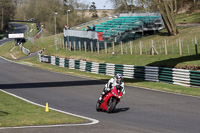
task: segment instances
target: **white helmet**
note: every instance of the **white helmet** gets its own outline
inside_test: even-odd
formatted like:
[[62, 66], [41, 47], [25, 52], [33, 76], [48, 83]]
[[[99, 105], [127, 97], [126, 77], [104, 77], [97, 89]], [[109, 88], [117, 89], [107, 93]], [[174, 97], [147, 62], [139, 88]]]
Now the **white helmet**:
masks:
[[[116, 82], [119, 84], [121, 84], [122, 80], [123, 77], [121, 73], [120, 75], [119, 73], [115, 75], [116, 80], [117, 78]], [[121, 79], [121, 80], [117, 80], [120, 79]]]

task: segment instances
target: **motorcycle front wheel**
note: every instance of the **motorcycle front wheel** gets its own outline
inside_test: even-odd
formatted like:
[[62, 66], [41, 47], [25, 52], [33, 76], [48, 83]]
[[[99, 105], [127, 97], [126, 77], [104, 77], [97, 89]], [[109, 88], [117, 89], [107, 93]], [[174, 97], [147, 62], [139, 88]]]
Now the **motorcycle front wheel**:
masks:
[[107, 112], [109, 113], [113, 112], [117, 103], [117, 98], [113, 97], [112, 97], [108, 100], [107, 105]]
[[101, 111], [100, 104], [97, 100], [96, 109], [96, 111]]

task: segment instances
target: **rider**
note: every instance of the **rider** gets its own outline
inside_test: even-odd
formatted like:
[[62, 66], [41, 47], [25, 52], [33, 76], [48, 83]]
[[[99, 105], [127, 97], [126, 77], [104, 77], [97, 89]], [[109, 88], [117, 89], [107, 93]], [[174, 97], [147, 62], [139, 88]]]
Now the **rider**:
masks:
[[124, 83], [122, 80], [123, 76], [120, 74], [116, 74], [114, 78], [111, 78], [105, 86], [105, 88], [104, 88], [102, 93], [101, 94], [101, 95], [98, 100], [99, 103], [103, 101], [103, 97], [109, 92], [110, 92], [112, 87], [115, 86], [118, 88], [119, 86], [121, 88], [123, 96], [125, 94]]

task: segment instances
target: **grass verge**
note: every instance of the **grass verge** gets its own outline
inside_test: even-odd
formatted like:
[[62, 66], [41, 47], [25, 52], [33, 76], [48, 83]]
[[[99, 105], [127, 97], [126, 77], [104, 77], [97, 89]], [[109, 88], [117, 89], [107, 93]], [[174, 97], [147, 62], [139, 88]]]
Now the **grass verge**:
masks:
[[84, 119], [68, 115], [54, 111], [50, 110], [50, 112], [45, 112], [45, 109], [42, 107], [36, 106], [9, 95], [4, 93], [1, 90], [0, 92], [0, 127], [6, 127], [25, 126], [42, 125], [63, 124], [82, 123], [84, 122]]

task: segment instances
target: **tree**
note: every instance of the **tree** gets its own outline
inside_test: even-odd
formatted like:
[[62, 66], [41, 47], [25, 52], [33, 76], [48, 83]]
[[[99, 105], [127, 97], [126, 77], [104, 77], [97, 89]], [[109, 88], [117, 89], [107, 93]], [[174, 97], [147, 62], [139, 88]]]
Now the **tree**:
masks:
[[0, 28], [2, 31], [7, 28], [10, 18], [11, 20], [14, 16], [15, 6], [12, 0], [1, 0], [0, 3], [0, 21], [1, 25]]
[[146, 4], [148, 0], [110, 0], [113, 4], [114, 8], [115, 6], [116, 12], [126, 12], [140, 10], [144, 10], [144, 4]]
[[102, 17], [107, 17], [108, 16], [107, 13], [109, 12], [105, 11], [102, 11]]
[[82, 21], [84, 17], [86, 12], [88, 9], [89, 5], [88, 4], [80, 3], [81, 15]]
[[113, 0], [111, 1], [116, 4], [114, 5], [122, 10], [128, 11], [130, 10], [127, 5], [130, 5], [130, 3], [134, 3], [140, 6], [144, 9], [148, 7], [152, 7], [148, 9], [156, 10], [160, 10], [159, 11], [161, 14], [165, 24], [167, 30], [170, 35], [174, 35], [178, 34], [178, 31], [175, 22], [174, 15], [174, 11], [178, 10], [176, 8], [177, 4], [177, 0], [135, 0], [134, 2], [130, 0]]
[[92, 4], [89, 8], [89, 11], [91, 15], [92, 13], [92, 17], [98, 17], [98, 13], [97, 15], [98, 11], [96, 9], [95, 2], [92, 2]]
[[168, 0], [153, 0], [154, 4], [158, 7], [157, 8], [161, 14], [165, 24], [165, 26], [167, 30], [170, 35], [176, 35], [178, 34], [178, 30], [175, 23], [174, 14], [174, 0], [166, 1]]

